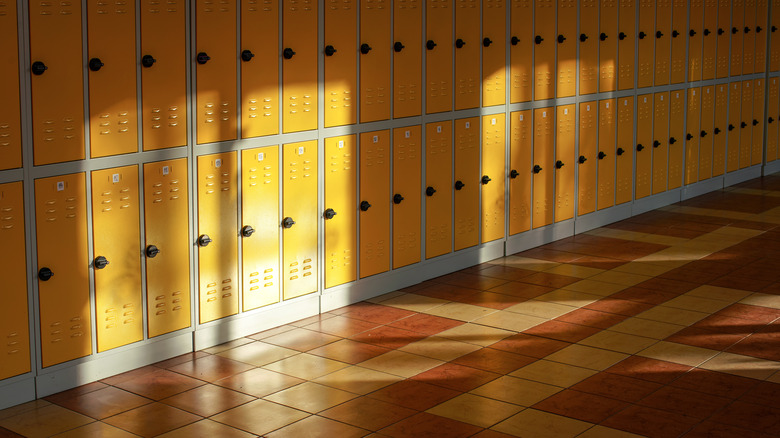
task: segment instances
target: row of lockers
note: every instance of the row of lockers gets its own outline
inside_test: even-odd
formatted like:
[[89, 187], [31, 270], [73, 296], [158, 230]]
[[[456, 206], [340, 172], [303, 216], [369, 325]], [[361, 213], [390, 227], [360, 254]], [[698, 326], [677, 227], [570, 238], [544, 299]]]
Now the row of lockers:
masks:
[[[588, 0], [527, 0], [510, 2], [508, 33], [505, 0], [396, 0], [332, 1], [324, 9], [324, 40], [318, 43], [318, 6], [313, 0], [249, 0], [240, 4], [235, 0], [194, 2], [195, 26], [192, 57], [186, 53], [187, 18], [184, 0], [142, 3], [138, 17], [134, 1], [108, 3], [91, 0], [86, 3], [86, 56], [82, 49], [82, 2], [29, 2], [30, 76], [34, 165], [85, 159], [85, 136], [89, 136], [91, 158], [139, 151], [139, 122], [143, 151], [187, 145], [187, 66], [193, 66], [196, 139], [197, 144], [277, 134], [281, 123], [283, 133], [317, 129], [320, 107], [327, 127], [421, 115], [424, 92], [426, 114], [505, 104], [508, 84], [511, 103], [646, 87], [765, 72], [767, 43], [771, 39], [770, 71], [780, 70], [780, 3], [772, 9], [770, 24], [767, 0], [694, 0], [600, 1]], [[0, 112], [0, 168], [19, 168], [22, 164], [19, 94], [16, 1], [0, 4], [0, 53], [6, 61], [0, 69], [0, 86], [10, 99]], [[324, 62], [324, 100], [318, 103], [318, 70], [320, 51]], [[88, 102], [84, 102], [83, 78], [87, 74]], [[140, 47], [136, 47], [136, 21], [140, 30]], [[141, 83], [140, 122], [137, 82]], [[85, 127], [84, 104], [89, 108]]]

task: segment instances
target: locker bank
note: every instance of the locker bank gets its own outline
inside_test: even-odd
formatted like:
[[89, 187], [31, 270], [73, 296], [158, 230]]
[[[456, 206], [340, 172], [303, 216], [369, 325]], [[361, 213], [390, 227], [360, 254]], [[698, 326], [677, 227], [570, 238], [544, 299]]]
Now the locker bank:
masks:
[[780, 1], [756, 0], [192, 0], [0, 0], [0, 233], [5, 249], [0, 256], [2, 275], [0, 409], [337, 308], [779, 170], [780, 68]]

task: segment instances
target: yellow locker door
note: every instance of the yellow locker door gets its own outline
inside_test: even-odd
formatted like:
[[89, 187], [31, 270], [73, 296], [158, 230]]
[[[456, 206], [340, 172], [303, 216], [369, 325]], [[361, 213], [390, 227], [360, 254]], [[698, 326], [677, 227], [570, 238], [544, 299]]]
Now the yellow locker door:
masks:
[[744, 12], [744, 27], [742, 30], [744, 34], [743, 38], [742, 61], [742, 74], [752, 74], [754, 70], [756, 42], [757, 37], [755, 32], [756, 18], [756, 0], [744, 0], [745, 7]]
[[618, 90], [634, 89], [635, 71], [636, 17], [636, 0], [623, 0], [618, 3], [619, 10], [618, 25], [619, 23], [618, 44]]
[[35, 180], [35, 193], [38, 293], [40, 320], [41, 363], [46, 367], [92, 354], [91, 341], [91, 313], [87, 237], [87, 204], [85, 173], [79, 173]]
[[720, 84], [715, 86], [715, 96], [713, 138], [713, 157], [712, 176], [718, 176], [724, 173], [726, 166], [726, 146], [728, 138], [730, 134], [728, 130], [729, 120], [728, 106], [729, 98], [729, 88], [728, 84]]
[[778, 134], [778, 128], [780, 116], [780, 78], [774, 77], [768, 79], [768, 91], [767, 114], [767, 122], [766, 161], [770, 162], [777, 159]]
[[283, 267], [285, 276], [283, 282], [283, 299], [286, 300], [318, 291], [318, 283], [317, 275], [318, 231], [317, 180], [317, 159], [318, 153], [316, 140], [283, 145], [283, 184], [282, 213]]
[[616, 138], [615, 109], [616, 99], [599, 100], [599, 120], [598, 147], [599, 151], [597, 156], [598, 162], [598, 180], [597, 207], [599, 210], [613, 206], [615, 202]]
[[501, 114], [482, 116], [482, 175], [479, 181], [482, 187], [481, 199], [482, 203], [481, 209], [482, 213], [482, 243], [504, 238], [505, 234], [505, 143], [505, 115]]
[[699, 179], [698, 171], [700, 166], [700, 154], [699, 150], [700, 146], [700, 124], [701, 110], [700, 105], [702, 98], [701, 94], [702, 89], [692, 88], [688, 90], [688, 102], [686, 114], [686, 127], [687, 131], [685, 139], [685, 168], [684, 183], [687, 185], [697, 182]]
[[[352, 0], [341, 1], [331, 0], [324, 11], [324, 47], [322, 51], [324, 55], [324, 106], [323, 115], [325, 127], [347, 125], [356, 123], [358, 109], [356, 104], [357, 94], [357, 53], [354, 49], [357, 44], [357, 34], [355, 30], [357, 21], [358, 5]], [[372, 102], [376, 98], [376, 94], [371, 93], [369, 98]], [[372, 9], [375, 5], [373, 1], [369, 4]], [[389, 74], [387, 70], [382, 73]], [[384, 68], [389, 68], [389, 63]]]
[[639, 88], [648, 87], [653, 85], [653, 79], [655, 68], [655, 60], [654, 62], [656, 40], [655, 35], [655, 18], [656, 0], [639, 0], [639, 26], [637, 34], [638, 41], [637, 86]]
[[752, 62], [752, 54], [743, 53], [743, 41], [745, 18], [745, 0], [733, 0], [731, 11], [731, 39], [730, 76], [740, 76], [743, 72], [743, 55], [750, 56]]
[[598, 103], [595, 101], [579, 103], [579, 148], [578, 165], [578, 193], [577, 214], [582, 215], [594, 212], [596, 208], [597, 168], [599, 142], [598, 141]]
[[[455, 72], [455, 110], [479, 107], [480, 103], [480, 65], [478, 61], [480, 57], [480, 47], [482, 43], [480, 39], [480, 2], [476, 0], [455, 0], [455, 33], [456, 37], [454, 54]], [[493, 0], [485, 0], [485, 9], [489, 1], [492, 9]], [[485, 59], [482, 63], [486, 63], [489, 59]]]
[[425, 229], [426, 243], [426, 259], [451, 252], [452, 248], [452, 131], [451, 121], [426, 124], [426, 166], [425, 197], [426, 219]]
[[703, 10], [704, 16], [703, 20], [702, 43], [701, 74], [701, 79], [706, 80], [715, 79], [717, 54], [718, 6], [718, 0], [704, 0], [704, 5]]
[[3, 358], [0, 362], [0, 380], [30, 371], [30, 342], [28, 318], [27, 271], [25, 237], [23, 182], [0, 184], [0, 237], [4, 245], [4, 250], [0, 258], [0, 264], [4, 270], [4, 298], [5, 304], [0, 311], [0, 335], [5, 340], [1, 353]]
[[534, 114], [533, 168], [532, 166], [533, 182], [532, 202], [533, 206], [532, 223], [533, 229], [549, 225], [553, 222], [554, 214], [555, 193], [554, 189], [555, 177], [554, 165], [555, 159], [554, 143], [555, 137], [555, 110], [551, 108], [536, 108]]
[[506, 101], [506, 90], [505, 86], [506, 76], [506, 7], [505, 0], [484, 0], [483, 4], [482, 75], [482, 106], [504, 105]]
[[633, 97], [617, 98], [617, 138], [616, 163], [615, 203], [620, 204], [628, 202], [632, 200], [633, 192], [633, 156], [632, 152], [633, 148], [634, 124], [634, 101]]
[[701, 105], [700, 128], [699, 134], [700, 140], [699, 150], [698, 179], [700, 181], [708, 179], [712, 176], [713, 154], [713, 148], [715, 136], [713, 132], [714, 128], [715, 86], [709, 86], [707, 87], [702, 87], [701, 94]]
[[432, 113], [450, 111], [452, 107], [452, 69], [453, 45], [452, 0], [430, 0], [427, 4], [426, 26], [427, 34], [425, 39], [426, 65], [426, 113]]
[[[702, 80], [702, 64], [704, 33], [703, 27], [704, 13], [704, 0], [691, 0], [690, 7], [690, 28], [688, 31], [688, 82], [697, 81]], [[682, 56], [684, 59], [685, 55], [683, 52]]]
[[390, 186], [390, 162], [389, 158], [390, 150], [390, 131], [383, 131], [363, 133], [360, 136], [359, 210], [360, 210], [359, 235], [360, 279], [386, 271], [390, 268], [390, 205], [391, 201]]
[[664, 192], [667, 188], [668, 170], [669, 123], [669, 92], [663, 92], [654, 94], [654, 114], [653, 139], [652, 169], [653, 175], [652, 190], [653, 194]]
[[669, 178], [668, 185], [669, 190], [677, 188], [682, 185], [683, 177], [683, 160], [686, 135], [684, 125], [686, 114], [686, 93], [682, 90], [670, 91], [669, 130], [669, 161], [668, 174]]
[[262, 8], [258, 6], [261, 0], [248, 0], [241, 4], [241, 78], [242, 138], [249, 138], [267, 135], [278, 134], [279, 122], [279, 55], [273, 48], [278, 48], [279, 44], [278, 26], [279, 0], [263, 0]]
[[[273, 146], [243, 150], [241, 155], [242, 169], [242, 214], [241, 227], [242, 275], [242, 310], [246, 311], [278, 302], [280, 297], [279, 260], [279, 181], [278, 146]], [[337, 172], [341, 169], [332, 165], [331, 172]], [[343, 192], [348, 196], [348, 185]], [[331, 162], [339, 160], [331, 158]]]
[[615, 91], [617, 83], [617, 74], [618, 26], [618, 11], [617, 0], [600, 0], [600, 7], [599, 60], [599, 92]]
[[599, 2], [596, 0], [580, 0], [580, 34], [578, 39], [579, 43], [579, 95], [596, 93], [598, 89], [598, 36]]
[[771, 14], [769, 27], [770, 35], [770, 44], [769, 48], [770, 52], [770, 63], [769, 68], [771, 72], [780, 71], [780, 0], [772, 0]]
[[[357, 280], [357, 265], [355, 256], [357, 251], [357, 219], [355, 209], [357, 194], [357, 169], [355, 161], [357, 154], [356, 135], [325, 138], [326, 171], [324, 176], [325, 186], [325, 209], [323, 213], [325, 238], [325, 289]], [[279, 222], [277, 215], [276, 220], [274, 225]]]
[[555, 78], [556, 70], [555, 65], [556, 59], [555, 50], [557, 34], [555, 33], [556, 25], [556, 8], [557, 0], [534, 0], [534, 28], [535, 32], [534, 41], [534, 101], [555, 98]]
[[[670, 84], [683, 83], [686, 79], [685, 71], [686, 67], [686, 51], [688, 47], [688, 41], [690, 38], [690, 33], [686, 29], [688, 26], [688, 0], [673, 0], [671, 42], [672, 46], [671, 51], [671, 75]], [[693, 2], [690, 7], [694, 8]]]
[[729, 76], [730, 59], [731, 25], [731, 0], [718, 0], [717, 29], [716, 33], [717, 37], [716, 60], [716, 78], [724, 78]]
[[237, 164], [236, 152], [198, 156], [198, 235], [197, 239], [199, 266], [199, 319], [201, 324], [238, 313], [238, 268], [237, 263], [238, 251], [237, 238], [238, 234], [237, 215]]
[[186, 9], [184, 0], [176, 0], [167, 3], [166, 8], [162, 9], [152, 2], [144, 2], [141, 6], [141, 37], [142, 135], [144, 151], [183, 146], [187, 144], [187, 91], [186, 76], [187, 72], [186, 43]]
[[656, 5], [656, 13], [655, 36], [656, 40], [655, 47], [655, 61], [654, 84], [656, 86], [669, 84], [670, 74], [671, 46], [672, 28], [672, 0], [657, 0]]
[[422, 148], [419, 125], [406, 128], [393, 129], [393, 269], [419, 262], [420, 258], [420, 200], [420, 186], [422, 182], [422, 165], [421, 161]]
[[148, 334], [150, 338], [191, 326], [190, 273], [190, 236], [188, 224], [189, 211], [188, 180], [188, 165], [186, 157], [181, 159], [144, 164], [144, 208], [145, 242], [143, 251], [146, 267], [146, 289]]
[[393, 30], [394, 41], [393, 46], [393, 118], [421, 115], [422, 49], [418, 42], [422, 39], [422, 10], [418, 0], [401, 0], [393, 2], [394, 11]]
[[480, 191], [478, 185], [480, 168], [479, 164], [480, 142], [480, 122], [478, 117], [455, 120], [454, 181], [454, 216], [455, 220], [454, 237], [454, 251], [477, 245], [479, 241], [480, 206], [479, 197]]
[[[361, 6], [360, 25], [360, 119], [362, 123], [390, 119], [391, 109], [391, 20], [392, 7], [389, 1], [383, 0], [365, 0], [360, 2]], [[346, 46], [348, 54], [351, 46]], [[353, 28], [346, 26], [345, 31]]]
[[533, 52], [534, 48], [533, 17], [534, 9], [533, 0], [511, 0], [510, 51], [510, 73], [511, 77], [510, 98], [511, 103], [525, 102], [531, 100], [533, 85]]
[[654, 99], [652, 94], [637, 96], [637, 124], [636, 159], [636, 179], [635, 198], [640, 199], [652, 194], [652, 147], [654, 134], [653, 129]]
[[753, 80], [742, 81], [742, 90], [741, 117], [739, 126], [740, 130], [739, 157], [739, 167], [744, 168], [751, 165], [752, 137], [752, 130], [751, 126], [753, 110]]
[[196, 19], [195, 64], [196, 68], [196, 98], [197, 112], [196, 135], [198, 144], [232, 140], [237, 138], [236, 79], [237, 70], [236, 61], [236, 0], [223, 0], [217, 8], [211, 0], [197, 0]]
[[767, 34], [766, 35], [768, 20], [768, 0], [756, 0], [755, 40], [754, 63], [755, 61], [754, 73], [762, 73], [766, 71]]
[[576, 125], [575, 104], [557, 107], [556, 122], [557, 127], [555, 153], [555, 206], [554, 215], [555, 223], [574, 218], [575, 168], [575, 137]]
[[578, 2], [575, 0], [557, 0], [558, 6], [557, 24], [559, 31], [557, 35], [557, 98], [574, 96], [576, 89], [577, 55], [576, 38], [576, 34], [572, 30], [576, 32], [577, 24], [577, 10]]
[[[393, 269], [419, 262], [421, 258], [421, 158], [422, 150], [420, 126], [397, 128], [393, 131], [393, 247]], [[440, 192], [443, 196], [447, 195]]]
[[[728, 119], [727, 123], [728, 137], [726, 167], [727, 172], [732, 172], [739, 169], [740, 155], [740, 132], [742, 95], [742, 82], [733, 82], [728, 85]], [[716, 110], [720, 112], [720, 107], [716, 105]]]
[[[0, 41], [4, 41], [0, 48], [0, 59], [5, 60], [0, 68], [0, 95], [4, 96], [4, 104], [0, 112], [0, 170], [22, 167], [20, 103], [18, 46], [17, 29], [17, 17], [16, 2], [3, 2], [0, 6]], [[2, 374], [0, 369], [0, 379]]]
[[509, 234], [513, 235], [530, 230], [531, 224], [532, 179], [533, 159], [533, 135], [532, 114], [531, 110], [511, 112], [510, 126], [511, 130], [510, 151], [510, 173], [509, 178], [510, 205]]
[[[318, 3], [314, 0], [283, 0], [282, 27], [282, 106], [281, 104], [283, 133], [317, 129], [318, 57], [317, 37], [318, 33]], [[351, 48], [345, 48], [344, 52], [349, 53]]]
[[[84, 115], [82, 49], [82, 2], [30, 2], [29, 7], [29, 19], [31, 75], [30, 80], [31, 91], [34, 164], [40, 165], [84, 159]], [[16, 12], [8, 18], [16, 22]]]
[[754, 95], [753, 100], [753, 114], [750, 123], [752, 127], [752, 140], [751, 165], [761, 164], [763, 160], [764, 134], [764, 119], [765, 91], [764, 79], [756, 79], [753, 83], [753, 91]]

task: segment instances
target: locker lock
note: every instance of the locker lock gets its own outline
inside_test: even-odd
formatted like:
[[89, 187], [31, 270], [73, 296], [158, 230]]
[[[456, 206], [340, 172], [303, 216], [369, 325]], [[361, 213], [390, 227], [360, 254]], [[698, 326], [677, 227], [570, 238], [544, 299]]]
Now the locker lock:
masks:
[[557, 160], [555, 164], [556, 169], [560, 169], [561, 168], [565, 165], [564, 164], [561, 160]]
[[636, 150], [641, 152], [644, 148], [645, 147], [641, 144], [637, 144]]
[[35, 61], [31, 66], [31, 70], [34, 75], [42, 75], [48, 68], [44, 63], [39, 61]]
[[733, 27], [732, 30], [732, 34], [736, 34], [738, 33], [738, 29], [735, 27]]
[[656, 140], [653, 143], [653, 147], [656, 148], [657, 148], [661, 145], [660, 141]]
[[38, 278], [42, 281], [47, 281], [51, 279], [54, 275], [50, 268], [46, 267], [44, 267], [39, 270], [38, 274]]
[[368, 54], [372, 49], [372, 48], [369, 44], [365, 43], [362, 43], [360, 47], [360, 52], [363, 54]]
[[211, 58], [204, 52], [200, 52], [196, 55], [196, 59], [197, 63], [202, 65], [207, 63]]
[[328, 220], [332, 219], [337, 213], [331, 208], [329, 208], [325, 210], [323, 214], [323, 217]]
[[731, 131], [736, 128], [735, 127], [733, 124], [729, 124], [728, 127], [728, 131]]
[[404, 197], [400, 194], [396, 194], [393, 196], [393, 200], [394, 204], [400, 204], [404, 199]]
[[672, 32], [672, 36], [673, 38], [677, 38], [678, 37], [680, 33], [676, 30], [673, 30]]
[[256, 230], [250, 225], [247, 225], [242, 228], [241, 233], [242, 237], [246, 238], [250, 237], [254, 234]]
[[97, 269], [104, 269], [109, 263], [109, 261], [103, 256], [99, 256], [95, 258], [94, 263], [94, 267]]
[[581, 42], [585, 42], [588, 38], [588, 36], [584, 33], [580, 35], [579, 39]]
[[104, 65], [104, 63], [98, 58], [92, 58], [91, 60], [90, 58], [88, 65], [90, 70], [96, 72], [100, 70]]
[[715, 135], [718, 135], [721, 131], [720, 129], [716, 127], [713, 132], [714, 132]]
[[156, 62], [156, 60], [153, 56], [149, 55], [144, 55], [141, 60], [141, 63], [143, 67], [148, 68], [152, 67]]
[[437, 45], [433, 40], [429, 40], [426, 42], [426, 46], [427, 50], [433, 50], [436, 45]]
[[777, 26], [773, 25], [771, 28], [771, 32], [773, 32], [773, 33], [777, 31], [778, 30]]
[[718, 28], [717, 33], [718, 35], [722, 35], [724, 34], [724, 30], [722, 28]]
[[686, 140], [691, 140], [693, 139], [693, 135], [689, 133], [686, 136]]
[[600, 161], [606, 157], [606, 153], [603, 151], [599, 151], [598, 156], [597, 156]]
[[249, 50], [243, 50], [241, 53], [241, 57], [242, 61], [247, 62], [251, 61], [252, 59], [255, 55]]
[[746, 26], [744, 29], [744, 33], [746, 33], [746, 34], [750, 32], [750, 28]]
[[585, 156], [581, 155], [578, 159], [578, 163], [581, 164], [585, 163], [587, 160], [587, 158]]
[[537, 45], [541, 44], [541, 43], [544, 39], [539, 35], [537, 35], [534, 40]]
[[676, 139], [675, 137], [670, 137], [669, 142], [670, 145], [675, 144], [677, 140]]
[[532, 170], [534, 174], [538, 174], [539, 173], [543, 170], [541, 166], [535, 164]]
[[363, 211], [367, 211], [371, 206], [371, 204], [367, 201], [362, 201], [360, 204], [360, 210]]
[[707, 132], [703, 130], [700, 133], [700, 137], [702, 137], [702, 138], [706, 136], [707, 134]]
[[481, 179], [481, 183], [484, 185], [488, 184], [491, 180], [491, 179], [489, 176], [485, 175], [483, 175]]
[[510, 172], [510, 178], [514, 179], [518, 177], [519, 176], [519, 172], [517, 170], [513, 169]]
[[400, 52], [406, 47], [400, 42], [395, 42], [393, 47], [395, 52]]
[[757, 26], [756, 28], [756, 32], [759, 33], [762, 31], [762, 27], [761, 26]]
[[645, 32], [641, 31], [640, 31], [638, 35], [639, 39], [643, 39], [645, 38], [647, 34]]
[[296, 53], [293, 49], [289, 48], [285, 48], [283, 51], [283, 57], [288, 60], [292, 58]]
[[426, 196], [430, 197], [434, 195], [436, 192], [436, 191], [432, 186], [428, 186], [426, 189], [425, 194], [426, 192]]
[[511, 44], [513, 45], [517, 45], [520, 41], [519, 37], [513, 36], [510, 41]]
[[459, 38], [455, 41], [455, 44], [456, 48], [462, 48], [465, 44], [464, 40]]
[[774, 119], [771, 117], [768, 118], [768, 123], [771, 123], [769, 124], [773, 123]]
[[212, 241], [212, 240], [208, 235], [204, 234], [200, 236], [199, 237], [197, 242], [199, 247], [205, 247], [209, 245]]
[[710, 30], [705, 28], [703, 32], [704, 36], [709, 36], [711, 32], [710, 31]]
[[148, 258], [153, 258], [157, 256], [160, 252], [160, 250], [154, 245], [150, 245], [146, 247], [145, 253]]
[[757, 126], [759, 123], [759, 121], [755, 119], [754, 119], [752, 123], [753, 126]]
[[484, 47], [488, 47], [492, 44], [492, 40], [490, 38], [486, 37], [483, 40], [483, 45]]
[[283, 227], [288, 229], [292, 227], [295, 223], [295, 221], [290, 217], [285, 217], [282, 222], [282, 225]]
[[566, 39], [564, 35], [560, 34], [559, 34], [557, 38], [558, 43], [563, 43]]
[[608, 35], [607, 34], [602, 32], [599, 37], [601, 41], [605, 41], [608, 37]]
[[747, 123], [743, 121], [742, 123], [741, 121], [740, 127], [743, 128], [747, 127]]
[[465, 185], [462, 181], [458, 180], [455, 184], [455, 189], [457, 190], [461, 190]]
[[622, 156], [625, 152], [625, 150], [624, 149], [619, 147], [620, 148], [617, 148], [616, 152], [618, 156]]
[[693, 29], [692, 28], [689, 32], [689, 36], [692, 37], [694, 37], [695, 36], [697, 32]]
[[625, 39], [627, 35], [623, 32], [619, 32], [619, 35], [618, 36], [621, 41]]
[[657, 39], [660, 39], [663, 35], [664, 34], [660, 31], [657, 31], [656, 34], [655, 33]]

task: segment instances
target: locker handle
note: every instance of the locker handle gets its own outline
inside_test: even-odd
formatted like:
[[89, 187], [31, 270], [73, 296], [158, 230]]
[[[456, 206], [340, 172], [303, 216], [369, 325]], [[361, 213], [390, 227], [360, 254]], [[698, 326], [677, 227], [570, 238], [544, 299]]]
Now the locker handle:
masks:
[[484, 185], [488, 184], [491, 180], [491, 179], [489, 176], [485, 175], [483, 175], [481, 179], [481, 183]]
[[771, 117], [768, 118], [768, 123], [771, 123], [769, 124], [773, 123], [774, 119]]
[[296, 53], [293, 49], [289, 48], [285, 48], [283, 51], [283, 57], [288, 60], [292, 58]]
[[98, 58], [91, 58], [89, 61], [88, 66], [90, 70], [96, 72], [100, 70], [104, 65], [104, 63]]
[[519, 176], [519, 172], [517, 170], [513, 169], [510, 172], [510, 178], [513, 179], [517, 178]]
[[246, 238], [250, 237], [254, 234], [256, 230], [250, 225], [247, 225], [242, 228], [241, 233], [242, 237]]
[[597, 156], [600, 161], [606, 157], [606, 153], [602, 151], [599, 151], [598, 156]]
[[393, 47], [395, 52], [400, 52], [406, 47], [400, 42], [395, 42]]
[[483, 40], [483, 45], [484, 47], [488, 47], [492, 44], [492, 40], [490, 38], [486, 37]]
[[372, 49], [372, 48], [369, 44], [365, 43], [363, 43], [362, 45], [361, 43], [360, 50], [361, 54], [368, 54]]
[[702, 137], [702, 138], [706, 136], [707, 134], [707, 132], [703, 130], [700, 133], [700, 137]]
[[581, 164], [585, 163], [587, 160], [587, 158], [585, 156], [581, 155], [578, 159], [578, 163]]
[[557, 160], [555, 164], [556, 169], [560, 169], [561, 168], [565, 165], [564, 164], [561, 160]]
[[672, 32], [672, 36], [673, 38], [677, 38], [678, 37], [680, 33], [676, 30], [673, 30]]
[[436, 191], [432, 186], [428, 186], [426, 189], [425, 194], [426, 192], [426, 196], [431, 197], [436, 193]]
[[626, 151], [622, 148], [617, 148], [616, 152], [618, 156], [622, 156], [625, 152]]
[[773, 25], [771, 28], [771, 32], [773, 32], [773, 33], [777, 31], [778, 30], [777, 26]]
[[153, 258], [160, 254], [161, 251], [154, 245], [150, 245], [146, 248], [145, 253], [148, 258]]
[[738, 29], [736, 27], [732, 27], [732, 34], [734, 34], [738, 33]]
[[637, 144], [636, 150], [641, 152], [644, 148], [645, 147], [641, 144]]
[[539, 35], [537, 35], [534, 40], [537, 45], [541, 44], [541, 43], [544, 39]]
[[42, 281], [47, 281], [51, 279], [54, 275], [50, 268], [46, 267], [44, 267], [39, 270], [38, 274], [38, 278]]
[[332, 55], [338, 51], [331, 45], [327, 45], [324, 50], [325, 55], [328, 56], [334, 56]]
[[367, 201], [362, 201], [360, 204], [360, 210], [363, 211], [367, 211], [371, 206], [371, 204]]
[[756, 32], [759, 33], [762, 31], [762, 27], [761, 26], [757, 26], [756, 28]]
[[686, 136], [686, 140], [690, 141], [691, 140], [693, 139], [693, 135], [689, 133]]
[[746, 34], [750, 32], [750, 28], [746, 26], [744, 29], [744, 33], [746, 33]]
[[660, 39], [663, 35], [664, 34], [660, 31], [657, 31], [656, 34], [655, 33], [657, 39]]
[[533, 173], [536, 174], [540, 173], [543, 170], [541, 166], [535, 164], [532, 170]]
[[729, 124], [728, 127], [728, 131], [731, 131], [736, 128], [735, 127], [733, 124]]
[[560, 34], [559, 34], [557, 38], [557, 42], [559, 43], [563, 43], [566, 39], [564, 35]]
[[153, 56], [149, 55], [144, 55], [141, 60], [141, 63], [143, 67], [148, 68], [152, 67], [156, 62], [156, 60]]
[[755, 119], [754, 119], [752, 123], [753, 126], [757, 126], [759, 123], [759, 121]]
[[283, 227], [288, 229], [292, 227], [295, 223], [295, 221], [290, 217], [285, 217], [282, 222], [282, 225]]
[[209, 245], [212, 241], [212, 240], [208, 235], [204, 234], [198, 237], [198, 246], [203, 247], [205, 247]]
[[689, 36], [692, 37], [694, 37], [695, 36], [697, 32], [693, 29], [692, 28], [689, 32]]
[[607, 34], [602, 32], [599, 37], [601, 41], [605, 41], [608, 37], [608, 35]]
[[720, 129], [716, 127], [713, 132], [714, 132], [715, 135], [718, 135], [721, 131]]
[[242, 61], [247, 62], [251, 61], [252, 59], [255, 55], [249, 50], [243, 50], [241, 53], [241, 57]]
[[585, 42], [588, 38], [588, 36], [584, 33], [580, 35], [579, 39], [581, 42]]
[[724, 30], [722, 28], [718, 28], [717, 33], [719, 34], [717, 35], [722, 35], [724, 34]]
[[328, 220], [332, 219], [337, 213], [331, 208], [329, 208], [325, 210], [323, 214], [323, 217]]
[[619, 35], [618, 36], [621, 41], [625, 39], [627, 35], [623, 32], [619, 32]]
[[99, 256], [95, 258], [94, 263], [94, 267], [97, 269], [104, 269], [109, 263], [109, 261], [103, 256]]
[[705, 28], [703, 32], [704, 36], [709, 36], [711, 32], [710, 31], [710, 30]]
[[747, 127], [747, 123], [743, 121], [743, 122], [740, 123], [740, 127], [743, 128]]
[[670, 145], [676, 143], [676, 138], [672, 137], [670, 137], [669, 142]]
[[462, 181], [458, 180], [455, 184], [455, 189], [457, 190], [461, 190], [465, 185]]
[[520, 41], [519, 37], [513, 36], [510, 41], [511, 44], [513, 45], [517, 45]]
[[48, 68], [43, 62], [39, 61], [35, 61], [31, 66], [31, 70], [34, 75], [42, 75]]
[[204, 52], [199, 52], [196, 56], [196, 61], [197, 63], [202, 65], [207, 63], [211, 58]]
[[456, 49], [457, 48], [462, 48], [465, 44], [465, 43], [462, 38], [458, 38], [455, 42]]
[[396, 204], [400, 204], [404, 199], [404, 197], [400, 194], [395, 194], [393, 197], [393, 203]]
[[656, 148], [657, 148], [661, 145], [660, 141], [656, 140], [653, 143], [653, 147]]
[[437, 45], [433, 40], [429, 40], [426, 42], [426, 46], [427, 50], [433, 50], [436, 45]]
[[645, 32], [641, 31], [640, 31], [638, 35], [639, 39], [643, 39], [645, 38], [647, 34]]

